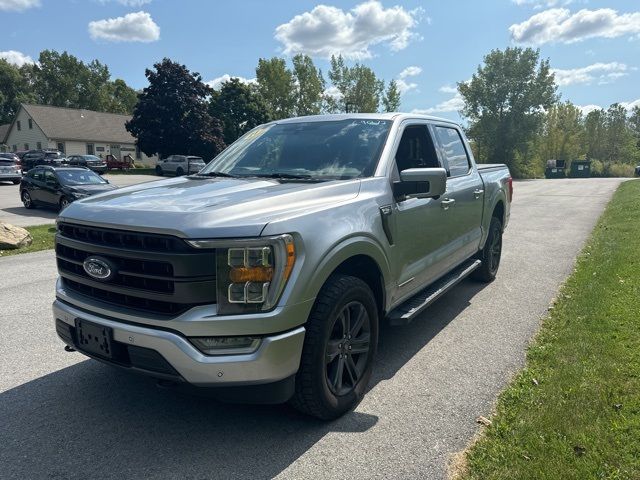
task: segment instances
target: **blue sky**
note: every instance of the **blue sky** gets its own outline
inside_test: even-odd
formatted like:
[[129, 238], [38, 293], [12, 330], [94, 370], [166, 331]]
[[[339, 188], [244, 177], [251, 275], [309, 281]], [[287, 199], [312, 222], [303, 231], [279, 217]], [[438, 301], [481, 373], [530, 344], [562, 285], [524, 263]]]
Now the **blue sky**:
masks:
[[630, 106], [640, 103], [640, 0], [450, 0], [446, 1], [386, 0], [375, 1], [239, 0], [234, 1], [176, 0], [0, 0], [0, 17], [2, 28], [0, 55], [16, 63], [34, 60], [42, 49], [64, 50], [86, 61], [96, 58], [108, 65], [113, 76], [122, 78], [136, 89], [145, 86], [144, 69], [164, 57], [172, 58], [201, 73], [205, 81], [212, 81], [226, 74], [251, 80], [259, 57], [283, 56], [288, 59], [297, 52], [309, 53], [325, 73], [328, 67], [327, 54], [341, 52], [353, 61], [360, 60], [387, 81], [395, 77], [405, 89], [402, 99], [402, 110], [424, 112], [456, 119], [460, 102], [452, 88], [457, 81], [467, 80], [491, 49], [516, 45], [540, 47], [542, 57], [550, 58], [552, 67], [556, 69], [562, 97], [588, 109], [621, 101]]

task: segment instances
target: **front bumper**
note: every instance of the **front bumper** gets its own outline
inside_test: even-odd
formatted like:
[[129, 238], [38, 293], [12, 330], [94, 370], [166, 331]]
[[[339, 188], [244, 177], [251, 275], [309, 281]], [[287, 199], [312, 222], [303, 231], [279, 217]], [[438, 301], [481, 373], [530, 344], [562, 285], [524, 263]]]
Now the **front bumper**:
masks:
[[[298, 371], [305, 331], [303, 326], [281, 333], [263, 336], [260, 345], [256, 351], [250, 354], [209, 356], [201, 353], [181, 334], [174, 331], [120, 322], [79, 309], [57, 298], [53, 304], [53, 314], [57, 332], [61, 339], [73, 348], [78, 349], [74, 338], [75, 322], [78, 318], [113, 329], [113, 340], [123, 349], [130, 347], [139, 347], [144, 351], [156, 352], [172, 368], [163, 374], [158, 368], [145, 368], [144, 362], [138, 364], [132, 360], [128, 363], [103, 361], [161, 378], [174, 377], [199, 387], [256, 385], [274, 383], [294, 375]], [[139, 352], [136, 348], [131, 352]]]
[[14, 173], [0, 173], [0, 181], [10, 181], [21, 180], [22, 178], [22, 172], [16, 172]]

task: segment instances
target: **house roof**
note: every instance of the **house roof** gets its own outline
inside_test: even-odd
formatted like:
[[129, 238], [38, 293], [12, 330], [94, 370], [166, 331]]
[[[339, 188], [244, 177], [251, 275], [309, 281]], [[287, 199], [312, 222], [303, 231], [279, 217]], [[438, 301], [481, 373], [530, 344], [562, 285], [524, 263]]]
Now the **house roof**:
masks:
[[8, 124], [4, 124], [0, 125], [0, 144], [2, 144], [6, 142], [6, 138], [10, 128], [11, 124], [10, 123]]
[[30, 104], [22, 104], [22, 106], [47, 137], [51, 139], [89, 141], [95, 141], [134, 144], [136, 139], [125, 129], [125, 122], [131, 119], [131, 115], [126, 115], [92, 111], [84, 109], [78, 109]]

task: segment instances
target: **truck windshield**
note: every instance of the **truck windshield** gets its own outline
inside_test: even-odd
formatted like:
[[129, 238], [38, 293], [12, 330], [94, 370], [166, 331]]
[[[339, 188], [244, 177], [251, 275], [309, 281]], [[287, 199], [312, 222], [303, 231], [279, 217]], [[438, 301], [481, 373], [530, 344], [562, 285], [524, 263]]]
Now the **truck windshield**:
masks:
[[213, 175], [217, 173], [232, 176], [259, 176], [290, 179], [332, 180], [371, 176], [374, 172], [390, 128], [391, 121], [359, 119], [347, 119], [336, 121], [301, 122], [269, 125], [255, 128], [235, 142], [219, 155], [200, 172], [201, 175]]

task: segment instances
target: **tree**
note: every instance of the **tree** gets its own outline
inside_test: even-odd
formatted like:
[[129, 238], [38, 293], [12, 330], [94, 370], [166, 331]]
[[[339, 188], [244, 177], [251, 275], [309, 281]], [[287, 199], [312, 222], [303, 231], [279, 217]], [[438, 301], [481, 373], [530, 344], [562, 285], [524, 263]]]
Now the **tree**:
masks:
[[547, 111], [544, 117], [542, 132], [539, 138], [540, 149], [539, 147], [540, 157], [545, 161], [551, 159], [563, 160], [568, 163], [586, 155], [586, 149], [584, 143], [584, 127], [581, 110], [568, 101], [554, 105]]
[[66, 52], [61, 53], [50, 50], [45, 50], [40, 53], [38, 64], [34, 66], [31, 74], [33, 81], [33, 89], [36, 93], [38, 102], [47, 105], [75, 108], [84, 108], [92, 110], [116, 113], [131, 113], [136, 101], [136, 93], [122, 80], [111, 81], [108, 67], [95, 59], [87, 64]]
[[385, 95], [383, 99], [383, 104], [386, 112], [396, 112], [400, 110], [401, 100], [401, 96], [397, 84], [396, 80], [391, 80], [387, 88]]
[[636, 145], [639, 150], [640, 148], [640, 105], [636, 105], [632, 110], [629, 120], [630, 127], [636, 139]]
[[329, 77], [339, 95], [327, 98], [328, 110], [336, 112], [359, 113], [369, 113], [378, 111], [384, 88], [384, 82], [376, 77], [375, 73], [370, 68], [358, 63], [352, 67], [346, 66], [341, 55], [331, 57]]
[[604, 158], [602, 159], [611, 163], [635, 163], [640, 152], [638, 152], [634, 135], [628, 118], [626, 109], [617, 102], [609, 107], [606, 113], [605, 125], [606, 129]]
[[295, 107], [295, 113], [297, 116], [310, 115], [315, 115], [321, 113], [323, 102], [323, 94], [325, 87], [325, 82], [321, 72], [314, 64], [312, 59], [308, 55], [299, 54], [293, 57], [293, 77], [296, 84]]
[[268, 108], [270, 117], [275, 120], [290, 117], [294, 114], [295, 106], [295, 96], [296, 86], [292, 72], [287, 68], [285, 60], [280, 58], [275, 57], [270, 59], [266, 59], [260, 58], [256, 70], [256, 78], [259, 92]]
[[[557, 102], [556, 87], [548, 60], [539, 60], [539, 52], [530, 48], [524, 49], [515, 47], [504, 50], [494, 50], [484, 57], [484, 65], [479, 66], [469, 82], [458, 83], [458, 90], [464, 101], [462, 113], [469, 121], [468, 132], [478, 146], [479, 160], [508, 164], [516, 176], [525, 176], [529, 167], [526, 158], [522, 153], [526, 151], [540, 129], [545, 111]], [[515, 162], [517, 152], [521, 161]]]
[[26, 65], [20, 68], [8, 63], [5, 59], [0, 59], [0, 124], [10, 123], [16, 114], [21, 104], [35, 101], [35, 96], [25, 74], [29, 67]]
[[230, 144], [246, 132], [259, 125], [269, 120], [267, 108], [257, 91], [255, 86], [243, 83], [237, 78], [232, 78], [228, 81], [223, 82], [219, 90], [214, 90], [211, 99], [209, 110], [212, 116], [222, 123], [225, 143]]
[[184, 66], [165, 58], [159, 63], [154, 64], [154, 70], [146, 69], [145, 74], [149, 82], [140, 95], [131, 120], [126, 123], [126, 129], [136, 138], [139, 148], [148, 156], [156, 154], [165, 155], [177, 153], [200, 155], [204, 158], [211, 158], [221, 151], [225, 146], [221, 127], [219, 122], [211, 117], [208, 111], [207, 98], [213, 93], [211, 88], [203, 83], [200, 74], [191, 72]]

